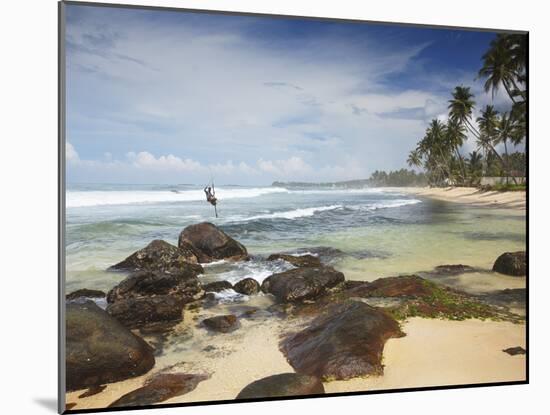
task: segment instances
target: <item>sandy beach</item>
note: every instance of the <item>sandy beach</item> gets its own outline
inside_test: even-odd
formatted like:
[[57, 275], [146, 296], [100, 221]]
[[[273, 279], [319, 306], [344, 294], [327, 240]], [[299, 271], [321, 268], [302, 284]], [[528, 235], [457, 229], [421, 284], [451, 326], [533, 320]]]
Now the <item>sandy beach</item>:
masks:
[[[525, 379], [525, 355], [511, 356], [501, 350], [511, 347], [525, 347], [525, 325], [502, 322], [474, 320], [456, 321], [416, 318], [412, 318], [402, 324], [406, 337], [391, 339], [386, 343], [383, 356], [384, 375], [340, 381], [324, 382], [325, 393], [331, 393], [417, 387], [495, 382], [520, 381]], [[76, 409], [105, 407], [121, 396], [139, 387], [156, 372], [173, 365], [175, 371], [185, 369], [192, 373], [206, 373], [211, 377], [197, 385], [196, 389], [184, 395], [167, 400], [162, 403], [178, 403], [233, 399], [247, 385], [257, 379], [275, 374], [294, 371], [280, 351], [278, 344], [280, 336], [284, 331], [280, 323], [258, 324], [246, 322], [241, 333], [220, 337], [210, 337], [209, 341], [219, 352], [209, 354], [194, 352], [187, 354], [184, 362], [164, 362], [152, 372], [146, 375], [108, 385], [103, 392], [84, 399], [77, 398], [83, 391], [67, 393], [67, 402], [77, 402]]]
[[516, 210], [525, 211], [526, 207], [526, 191], [507, 191], [503, 192], [495, 191], [486, 191], [472, 187], [450, 187], [442, 188], [420, 187], [405, 187], [394, 189], [402, 192], [444, 201], [468, 204], [481, 207], [506, 208]]

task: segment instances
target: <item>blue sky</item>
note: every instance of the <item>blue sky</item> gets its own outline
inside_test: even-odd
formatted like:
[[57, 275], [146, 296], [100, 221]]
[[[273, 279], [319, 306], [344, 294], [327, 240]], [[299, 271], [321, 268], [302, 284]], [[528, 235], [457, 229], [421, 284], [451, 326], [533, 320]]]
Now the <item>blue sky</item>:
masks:
[[[67, 176], [70, 183], [204, 183], [213, 174], [218, 183], [268, 184], [275, 180], [333, 181], [368, 177], [373, 170], [403, 168], [409, 152], [422, 135], [430, 118], [444, 118], [452, 87], [462, 84], [471, 86], [480, 107], [491, 102], [491, 97], [482, 92], [481, 81], [475, 79], [484, 52], [495, 33], [417, 28], [375, 24], [210, 14], [67, 5]], [[500, 94], [495, 97], [496, 107], [509, 105], [506, 97]], [[464, 151], [473, 150], [473, 140], [465, 145]]]

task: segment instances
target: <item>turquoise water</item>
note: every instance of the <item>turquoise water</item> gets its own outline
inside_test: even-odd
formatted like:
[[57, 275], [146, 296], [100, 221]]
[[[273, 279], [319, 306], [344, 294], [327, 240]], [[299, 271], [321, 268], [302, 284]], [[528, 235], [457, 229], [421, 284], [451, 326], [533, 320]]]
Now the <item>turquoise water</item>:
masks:
[[[286, 268], [286, 264], [262, 262], [261, 257], [274, 252], [299, 250], [303, 252], [321, 246], [340, 249], [345, 255], [334, 261], [334, 266], [343, 271], [348, 279], [372, 280], [379, 277], [432, 270], [436, 265], [461, 263], [489, 270], [497, 256], [506, 251], [525, 249], [526, 225], [524, 212], [501, 209], [480, 208], [426, 199], [387, 189], [319, 190], [288, 190], [283, 188], [223, 186], [217, 189], [219, 218], [215, 218], [213, 208], [206, 202], [201, 188], [187, 185], [172, 186], [158, 185], [69, 185], [67, 193], [66, 253], [67, 291], [85, 287], [106, 290], [112, 288], [124, 275], [104, 271], [109, 266], [118, 262], [155, 239], [163, 239], [176, 245], [179, 232], [188, 225], [203, 221], [213, 222], [247, 247], [255, 259], [245, 264], [221, 264], [207, 267], [206, 279], [228, 279], [234, 282], [249, 276], [260, 281], [272, 273]], [[460, 284], [481, 291], [494, 287], [516, 287], [519, 280], [493, 274], [481, 273], [479, 277], [460, 280]]]

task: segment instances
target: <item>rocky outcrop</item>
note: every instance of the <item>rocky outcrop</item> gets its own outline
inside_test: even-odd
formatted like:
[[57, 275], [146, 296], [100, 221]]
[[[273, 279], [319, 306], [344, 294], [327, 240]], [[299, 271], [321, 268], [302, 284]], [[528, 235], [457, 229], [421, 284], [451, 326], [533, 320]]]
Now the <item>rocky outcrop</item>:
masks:
[[252, 295], [257, 294], [260, 290], [260, 285], [255, 279], [251, 278], [246, 278], [241, 280], [234, 285], [233, 289], [237, 292], [241, 294], [248, 295]]
[[498, 257], [493, 266], [493, 271], [508, 275], [515, 276], [525, 276], [527, 272], [527, 257], [525, 251], [520, 251], [516, 252], [508, 252], [504, 253]]
[[517, 347], [512, 347], [502, 350], [504, 352], [512, 356], [519, 355], [524, 355], [526, 354], [526, 350], [520, 346], [515, 346]]
[[202, 294], [202, 288], [200, 283], [194, 272], [179, 272], [171, 274], [155, 271], [143, 271], [131, 274], [122, 281], [110, 291], [107, 296], [107, 302], [112, 303], [122, 299], [158, 295], [168, 295], [180, 297], [185, 302], [190, 302]]
[[141, 375], [149, 371], [154, 365], [155, 361], [152, 348], [142, 339], [136, 336], [120, 323], [97, 306], [91, 300], [82, 304], [70, 303], [66, 305], [66, 367], [67, 387], [68, 391], [94, 387], [102, 384], [115, 382]]
[[201, 263], [208, 263], [217, 260], [225, 259], [235, 261], [248, 259], [248, 254], [246, 248], [241, 244], [229, 236], [220, 229], [211, 223], [204, 222], [197, 224], [188, 226], [179, 234], [178, 246], [183, 247], [190, 246], [196, 252]]
[[131, 272], [144, 270], [155, 271], [180, 270], [180, 271], [193, 272], [196, 274], [204, 272], [202, 268], [198, 263], [198, 256], [192, 247], [184, 243], [177, 247], [162, 240], [154, 240], [144, 248], [135, 252], [124, 260], [110, 267], [109, 270], [114, 271], [129, 271]]
[[361, 297], [421, 297], [430, 295], [431, 291], [431, 286], [427, 280], [415, 275], [381, 278], [369, 283], [358, 284], [349, 291], [349, 295]]
[[324, 266], [322, 267], [308, 267], [298, 268], [275, 274], [265, 279], [261, 287], [262, 291], [273, 294], [280, 302], [301, 302], [307, 300], [313, 300], [325, 294], [327, 290], [344, 281], [344, 274], [331, 267]]
[[229, 282], [224, 280], [225, 281], [217, 281], [209, 283], [203, 286], [204, 291], [209, 292], [218, 292], [229, 289], [233, 289], [233, 285]]
[[195, 389], [199, 382], [206, 380], [208, 376], [200, 374], [161, 373], [154, 376], [146, 382], [144, 386], [126, 394], [110, 404], [109, 407], [125, 407], [150, 405], [162, 402], [171, 398], [185, 394]]
[[284, 254], [278, 253], [280, 254], [274, 254], [270, 255], [267, 259], [269, 261], [279, 260], [283, 260], [297, 267], [318, 267], [323, 266], [319, 258], [312, 255], [307, 254], [303, 255], [294, 255]]
[[222, 315], [204, 319], [201, 323], [208, 329], [216, 332], [227, 333], [237, 330], [241, 326], [236, 316], [232, 314], [227, 315]]
[[128, 328], [139, 328], [159, 322], [176, 324], [182, 320], [184, 304], [181, 299], [175, 296], [163, 295], [158, 296], [144, 297], [131, 297], [118, 300], [113, 303], [108, 305], [106, 310], [110, 315], [114, 317]]
[[294, 373], [284, 373], [266, 377], [253, 382], [248, 385], [237, 395], [236, 399], [253, 399], [275, 397], [280, 397], [297, 396], [325, 394], [323, 385], [319, 378], [312, 376]]
[[448, 264], [444, 265], [436, 266], [433, 273], [440, 275], [457, 275], [470, 272], [474, 272], [475, 268], [467, 265], [459, 264]]
[[170, 274], [158, 271], [142, 271], [130, 275], [111, 290], [107, 296], [108, 305], [107, 312], [116, 318], [127, 327], [136, 328], [155, 323], [169, 322], [176, 323], [182, 320], [184, 305], [202, 297], [204, 293], [197, 277], [192, 273], [186, 271]]
[[98, 290], [89, 289], [83, 288], [85, 289], [80, 289], [70, 293], [66, 295], [66, 299], [67, 301], [71, 301], [79, 299], [90, 298], [103, 298], [106, 296], [105, 292]]
[[371, 375], [381, 375], [383, 371], [383, 366], [381, 362], [384, 345], [388, 338], [402, 336], [398, 323], [390, 316], [379, 309], [360, 302], [349, 301], [329, 308], [327, 312], [317, 317], [303, 330], [297, 333], [291, 334], [282, 340], [280, 347], [290, 364], [298, 373], [310, 375], [323, 379], [349, 379], [355, 377]]

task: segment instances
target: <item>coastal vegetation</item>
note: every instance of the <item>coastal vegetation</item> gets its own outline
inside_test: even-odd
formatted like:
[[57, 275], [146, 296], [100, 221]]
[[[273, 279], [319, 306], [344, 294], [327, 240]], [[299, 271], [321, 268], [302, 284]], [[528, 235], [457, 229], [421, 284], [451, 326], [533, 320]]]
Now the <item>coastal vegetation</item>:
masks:
[[[484, 80], [484, 89], [493, 99], [498, 91], [503, 89], [510, 103], [498, 108], [496, 104], [478, 108], [470, 87], [462, 85], [455, 87], [451, 93], [446, 120], [438, 118], [431, 120], [424, 135], [409, 154], [407, 161], [409, 166], [420, 168], [425, 172], [428, 183], [433, 186], [454, 185], [479, 185], [482, 176], [506, 177], [506, 183], [519, 184], [517, 177], [525, 174], [526, 157], [525, 152], [509, 154], [509, 146], [518, 146], [525, 143], [527, 131], [526, 110], [527, 105], [526, 72], [527, 40], [525, 36], [514, 34], [498, 34], [482, 58], [482, 65], [478, 74], [479, 78]], [[476, 143], [476, 150], [466, 155], [460, 152], [467, 139], [473, 139]]]

